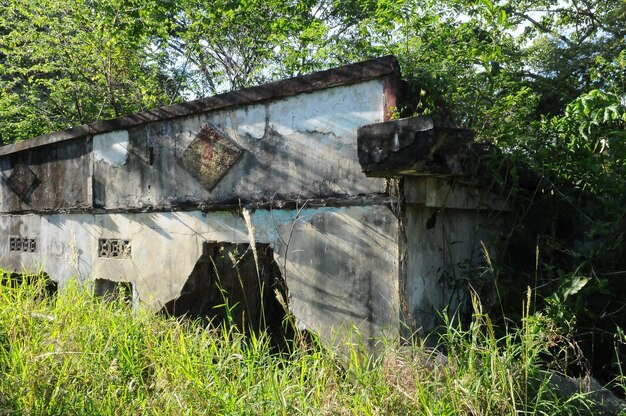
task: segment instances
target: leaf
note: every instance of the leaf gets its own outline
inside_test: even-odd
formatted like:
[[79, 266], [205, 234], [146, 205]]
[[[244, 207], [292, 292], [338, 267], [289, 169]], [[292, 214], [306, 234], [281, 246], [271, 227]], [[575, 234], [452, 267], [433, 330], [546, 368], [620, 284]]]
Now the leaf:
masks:
[[499, 22], [502, 26], [503, 25], [506, 23], [507, 19], [507, 14], [505, 10], [501, 8], [499, 18]]
[[610, 120], [615, 120], [619, 119], [619, 115], [618, 106], [617, 104], [612, 104], [604, 109], [604, 113], [603, 122], [605, 123]]
[[591, 279], [585, 276], [573, 276], [569, 283], [568, 287], [564, 287], [563, 296], [564, 300], [568, 298], [569, 296], [574, 295], [584, 288]]

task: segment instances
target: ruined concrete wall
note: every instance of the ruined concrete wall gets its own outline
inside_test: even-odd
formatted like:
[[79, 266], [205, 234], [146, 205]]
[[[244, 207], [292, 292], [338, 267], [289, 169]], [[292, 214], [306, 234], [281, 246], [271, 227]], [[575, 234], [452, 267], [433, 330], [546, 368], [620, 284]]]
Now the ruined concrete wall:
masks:
[[483, 251], [483, 246], [493, 255], [492, 245], [503, 226], [504, 213], [509, 210], [504, 199], [477, 185], [474, 177], [480, 170], [481, 158], [494, 150], [490, 146], [473, 142], [471, 131], [452, 127], [441, 123], [431, 116], [417, 116], [363, 126], [358, 130], [358, 153], [363, 171], [370, 177], [399, 178], [401, 222], [399, 241], [400, 259], [400, 280], [399, 287], [402, 318], [406, 326], [402, 332], [408, 336], [430, 334], [440, 322], [439, 318], [443, 313], [450, 317], [467, 315], [470, 287], [480, 292], [484, 288], [493, 287], [493, 283], [485, 280], [492, 276], [486, 272]]
[[[362, 207], [332, 207], [297, 210], [255, 210], [251, 216], [256, 241], [270, 245], [289, 289], [291, 308], [303, 328], [307, 328], [328, 336], [335, 330], [355, 325], [369, 335], [379, 334], [384, 331], [392, 335], [398, 332], [398, 290], [396, 277], [398, 261], [396, 219], [386, 207], [373, 205]], [[244, 220], [238, 213], [225, 211], [206, 213], [196, 211], [122, 214], [27, 215], [4, 217], [0, 223], [1, 236], [13, 233], [37, 237], [37, 250], [33, 252], [14, 252], [12, 256], [3, 256], [4, 267], [35, 271], [42, 268], [63, 286], [75, 275], [79, 280], [102, 279], [133, 283], [139, 301], [156, 311], [177, 297], [201, 255], [203, 241], [248, 243], [248, 229]], [[122, 239], [130, 243], [130, 256], [104, 257], [99, 253], [100, 239]], [[4, 238], [0, 240], [0, 252], [9, 253], [8, 240]]]
[[[322, 90], [261, 104], [255, 104], [142, 125], [94, 135], [92, 139], [71, 140], [8, 155], [0, 158], [0, 174], [6, 186], [1, 187], [0, 212], [33, 212], [97, 208], [127, 210], [152, 208], [159, 209], [206, 205], [212, 206], [267, 202], [271, 200], [288, 201], [350, 196], [385, 192], [385, 179], [368, 179], [362, 173], [356, 155], [356, 130], [361, 125], [382, 120], [384, 116], [384, 80], [377, 79], [364, 83]], [[220, 137], [212, 141], [206, 139], [207, 131]], [[16, 192], [15, 187], [24, 188]]]
[[[248, 243], [248, 229], [241, 215], [241, 205], [251, 208], [255, 240], [270, 246], [289, 289], [290, 307], [300, 326], [329, 337], [337, 330], [355, 325], [368, 336], [398, 333], [399, 300], [398, 289], [398, 221], [390, 209], [385, 178], [366, 178], [357, 160], [356, 135], [358, 126], [383, 120], [387, 109], [386, 79], [375, 79], [364, 82], [330, 88], [272, 101], [237, 106], [119, 129], [0, 156], [1, 192], [0, 213], [0, 264], [9, 269], [34, 271], [42, 269], [63, 286], [73, 278], [83, 281], [98, 279], [132, 283], [136, 301], [158, 310], [178, 296], [201, 256], [204, 242]], [[20, 197], [7, 183], [20, 162], [29, 167], [41, 182], [28, 191], [31, 199]]]
[[438, 314], [446, 310], [451, 315], [467, 312], [468, 292], [469, 286], [479, 291], [484, 283], [479, 275], [485, 271], [486, 264], [483, 253], [483, 244], [494, 255], [492, 245], [502, 228], [508, 207], [497, 196], [469, 185], [461, 184], [457, 178], [405, 177], [405, 203], [404, 222], [406, 236], [405, 277], [401, 290], [404, 313], [412, 330], [425, 334], [431, 332], [441, 320]]
[[[363, 84], [339, 87], [287, 98], [280, 101], [225, 110], [186, 118], [154, 123], [145, 126], [94, 136], [94, 197], [96, 205], [108, 209], [157, 207], [166, 208], [189, 204], [210, 205], [268, 202], [273, 199], [287, 201], [352, 196], [361, 194], [384, 193], [384, 179], [367, 179], [362, 173], [356, 155], [356, 131], [359, 126], [383, 118], [382, 81], [376, 80]], [[213, 142], [203, 148], [202, 139], [203, 127], [219, 135], [217, 142], [228, 149], [219, 155]], [[201, 159], [209, 165], [211, 158], [219, 158], [221, 172], [210, 166], [205, 173], [198, 173], [199, 167], [194, 158]]]

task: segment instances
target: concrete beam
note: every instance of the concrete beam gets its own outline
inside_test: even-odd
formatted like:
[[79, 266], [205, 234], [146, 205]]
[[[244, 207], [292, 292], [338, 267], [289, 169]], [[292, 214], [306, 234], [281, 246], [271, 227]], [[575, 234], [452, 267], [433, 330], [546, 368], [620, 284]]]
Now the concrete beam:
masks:
[[476, 150], [472, 144], [472, 134], [469, 130], [452, 128], [438, 123], [430, 116], [419, 116], [363, 126], [358, 129], [358, 157], [363, 171], [367, 176], [376, 177], [390, 177], [406, 175], [461, 175], [471, 173], [477, 160], [475, 156]]

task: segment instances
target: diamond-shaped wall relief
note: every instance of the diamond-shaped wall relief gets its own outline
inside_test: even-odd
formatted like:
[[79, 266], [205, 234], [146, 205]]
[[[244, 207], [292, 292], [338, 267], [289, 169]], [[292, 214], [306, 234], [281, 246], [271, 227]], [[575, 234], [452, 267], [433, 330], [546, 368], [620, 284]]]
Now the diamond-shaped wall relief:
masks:
[[178, 159], [179, 164], [209, 191], [213, 189], [244, 152], [241, 149], [230, 141], [225, 135], [215, 128], [207, 124], [203, 126], [199, 133]]
[[26, 165], [22, 163], [17, 163], [14, 167], [12, 172], [7, 181], [12, 191], [24, 202], [28, 202], [30, 194], [36, 185], [37, 177], [35, 173]]

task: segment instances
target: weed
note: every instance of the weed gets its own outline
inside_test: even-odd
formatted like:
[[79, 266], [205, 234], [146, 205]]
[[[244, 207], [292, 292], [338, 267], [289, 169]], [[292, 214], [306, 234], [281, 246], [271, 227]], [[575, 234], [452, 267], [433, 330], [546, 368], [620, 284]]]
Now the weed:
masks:
[[457, 415], [570, 414], [573, 408], [592, 409], [584, 394], [562, 399], [552, 391], [549, 369], [555, 359], [550, 345], [563, 342], [545, 316], [530, 312], [529, 303], [525, 303], [523, 325], [498, 339], [489, 317], [482, 312], [480, 302], [474, 297], [474, 314], [469, 327], [463, 328], [455, 321], [446, 323], [437, 348], [431, 349], [422, 345], [402, 346], [380, 340], [377, 355], [372, 355], [359, 333], [349, 333], [349, 341], [339, 349], [329, 348], [313, 336], [308, 343], [299, 343], [287, 353], [275, 354], [266, 332], [241, 333], [235, 326], [204, 327], [198, 322], [182, 320], [127, 307], [123, 300], [112, 302], [93, 297], [87, 287], [72, 282], [52, 299], [41, 294], [45, 292], [45, 282], [25, 281], [17, 285], [0, 285], [0, 414], [80, 414], [99, 415], [122, 414], [389, 414]]

